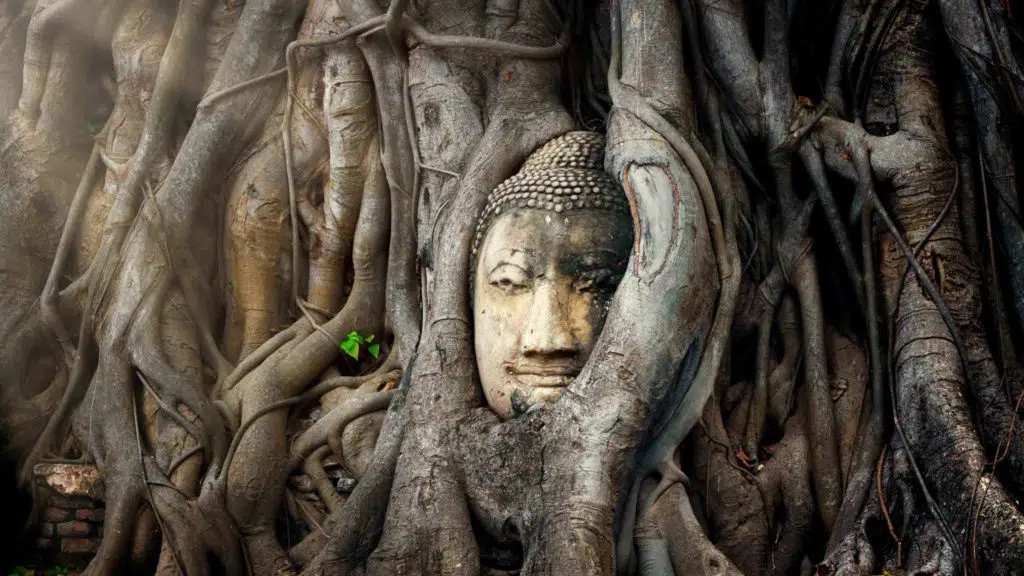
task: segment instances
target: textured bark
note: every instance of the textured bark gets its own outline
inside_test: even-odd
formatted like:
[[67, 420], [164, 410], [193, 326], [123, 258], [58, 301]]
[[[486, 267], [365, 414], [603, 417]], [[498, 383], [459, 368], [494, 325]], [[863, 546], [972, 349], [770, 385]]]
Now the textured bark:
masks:
[[[1017, 174], [1024, 82], [1020, 1], [778, 0], [428, 0], [248, 0], [13, 0], [0, 5], [0, 415], [6, 447], [24, 488], [40, 460], [78, 460], [97, 465], [107, 490], [103, 542], [87, 574], [707, 574], [1015, 574], [1024, 560], [1024, 438], [1018, 346], [1024, 326], [1024, 239]], [[605, 167], [628, 198], [636, 241], [591, 358], [560, 399], [503, 422], [488, 408], [478, 381], [470, 300], [472, 238], [489, 193], [552, 137], [583, 128], [606, 134]]]

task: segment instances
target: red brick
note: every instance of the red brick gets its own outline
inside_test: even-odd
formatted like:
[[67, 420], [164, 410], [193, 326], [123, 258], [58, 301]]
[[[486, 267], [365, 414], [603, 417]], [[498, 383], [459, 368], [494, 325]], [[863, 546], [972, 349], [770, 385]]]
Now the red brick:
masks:
[[72, 516], [72, 512], [68, 510], [51, 506], [44, 509], [42, 515], [43, 522], [48, 522], [55, 523], [64, 521], [70, 519]]
[[98, 509], [80, 509], [75, 512], [75, 518], [79, 520], [98, 523], [103, 522], [105, 515], [105, 509], [100, 508]]
[[55, 524], [48, 522], [41, 522], [40, 525], [40, 536], [44, 538], [49, 538], [53, 536], [56, 532], [55, 528]]
[[68, 554], [94, 554], [99, 548], [101, 540], [98, 538], [66, 538], [61, 541], [61, 551]]
[[36, 549], [42, 551], [47, 551], [55, 549], [57, 546], [57, 540], [50, 538], [38, 538], [35, 545]]
[[79, 521], [69, 521], [57, 524], [57, 533], [61, 536], [88, 536], [92, 534], [93, 530], [93, 525], [87, 522]]

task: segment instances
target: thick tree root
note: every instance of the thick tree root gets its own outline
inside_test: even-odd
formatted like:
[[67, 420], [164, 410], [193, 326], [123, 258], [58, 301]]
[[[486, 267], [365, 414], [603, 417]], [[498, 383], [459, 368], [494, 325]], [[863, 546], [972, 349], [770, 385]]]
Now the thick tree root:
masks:
[[[96, 464], [107, 488], [103, 543], [87, 574], [374, 574], [486, 573], [636, 575], [1020, 573], [1024, 568], [1024, 428], [1013, 344], [1024, 315], [1015, 125], [1024, 91], [1010, 3], [982, 2], [663, 0], [463, 2], [291, 1], [15, 0], [0, 8], [0, 408], [26, 484], [37, 461], [52, 455]], [[606, 169], [622, 182], [632, 211], [636, 245], [590, 362], [558, 401], [502, 423], [488, 410], [477, 382], [468, 296], [473, 232], [488, 193], [547, 139], [578, 127], [607, 131]], [[338, 347], [353, 332], [375, 338], [387, 360], [343, 356]], [[333, 485], [336, 464], [359, 479], [347, 498]], [[937, 70], [945, 54], [961, 64], [959, 81]], [[816, 87], [825, 43], [832, 44], [825, 87]]]

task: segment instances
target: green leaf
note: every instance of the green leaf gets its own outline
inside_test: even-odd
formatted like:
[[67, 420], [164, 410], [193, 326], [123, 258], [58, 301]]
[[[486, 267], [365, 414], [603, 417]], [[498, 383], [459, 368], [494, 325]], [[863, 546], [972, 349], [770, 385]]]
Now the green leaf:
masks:
[[376, 343], [369, 345], [368, 349], [369, 353], [376, 359], [378, 359], [380, 354], [380, 345]]
[[365, 339], [365, 343], [371, 343], [374, 341], [375, 337], [375, 335], [371, 334]]
[[347, 334], [347, 340], [353, 341], [359, 344], [364, 344], [364, 339], [362, 335], [355, 331], [351, 331], [351, 332]]
[[359, 359], [359, 343], [352, 339], [348, 339], [340, 344], [341, 349], [347, 354], [353, 358], [357, 360]]

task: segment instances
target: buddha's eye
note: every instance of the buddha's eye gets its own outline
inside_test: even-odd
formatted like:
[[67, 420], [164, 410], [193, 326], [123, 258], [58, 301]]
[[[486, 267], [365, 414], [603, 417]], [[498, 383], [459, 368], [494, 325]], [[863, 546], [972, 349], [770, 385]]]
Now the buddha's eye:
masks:
[[529, 282], [529, 277], [526, 271], [518, 266], [506, 263], [500, 265], [493, 270], [489, 277], [489, 281], [490, 285], [509, 293], [515, 293], [526, 288]]
[[593, 268], [581, 272], [574, 284], [574, 290], [581, 292], [590, 292], [606, 294], [614, 291], [622, 275], [608, 268]]

